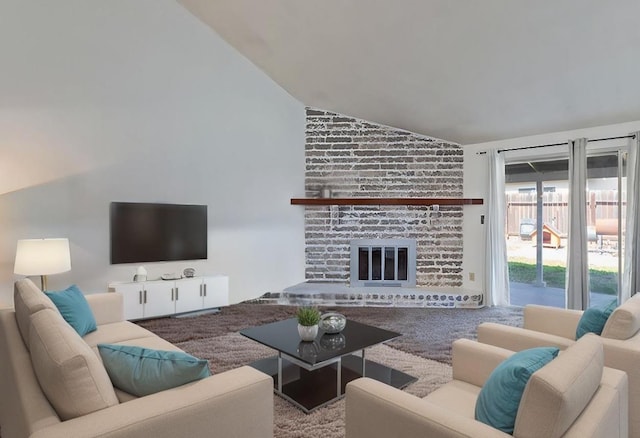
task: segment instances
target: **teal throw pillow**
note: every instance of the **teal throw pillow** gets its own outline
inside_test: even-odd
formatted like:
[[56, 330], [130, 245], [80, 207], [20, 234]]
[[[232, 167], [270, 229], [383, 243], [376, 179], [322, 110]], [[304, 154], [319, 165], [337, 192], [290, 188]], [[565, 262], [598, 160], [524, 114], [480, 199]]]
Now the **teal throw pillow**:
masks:
[[211, 375], [207, 360], [202, 360], [180, 351], [163, 351], [133, 346], [109, 344], [98, 344], [98, 348], [105, 367], [112, 382], [115, 387], [130, 394], [138, 396], [144, 396], [182, 385]]
[[76, 331], [81, 337], [97, 329], [96, 320], [86, 299], [83, 294], [76, 285], [73, 285], [62, 291], [47, 291], [45, 293], [53, 302], [63, 317]]
[[608, 318], [617, 306], [617, 299], [613, 299], [612, 301], [591, 307], [585, 310], [579, 321], [576, 331], [576, 339], [579, 339], [587, 333], [593, 333], [600, 335], [602, 332]]
[[522, 395], [529, 379], [533, 373], [551, 361], [557, 356], [559, 349], [554, 347], [539, 347], [518, 352], [508, 358], [495, 368], [485, 383], [476, 402], [475, 413], [475, 419], [509, 434], [513, 434], [516, 417]]

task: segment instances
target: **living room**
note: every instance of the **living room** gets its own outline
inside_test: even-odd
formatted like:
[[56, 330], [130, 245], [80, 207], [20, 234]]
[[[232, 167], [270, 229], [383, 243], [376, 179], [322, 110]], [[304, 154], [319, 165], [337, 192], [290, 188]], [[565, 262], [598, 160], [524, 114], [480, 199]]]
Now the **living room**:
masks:
[[[452, 102], [437, 94], [425, 106], [440, 107], [458, 115], [459, 131], [433, 128], [417, 129], [416, 115], [403, 120], [400, 114], [414, 111], [396, 108], [370, 90], [357, 96], [371, 95], [370, 107], [387, 107], [392, 116], [383, 117], [383, 111], [355, 113], [316, 91], [316, 99], [303, 99], [274, 72], [262, 67], [261, 60], [235, 49], [227, 28], [213, 29], [203, 2], [170, 0], [126, 2], [49, 2], [5, 0], [0, 15], [0, 44], [3, 54], [1, 131], [0, 202], [0, 307], [12, 307], [14, 282], [23, 276], [13, 273], [18, 240], [59, 236], [69, 239], [72, 269], [49, 277], [49, 289], [58, 290], [75, 283], [86, 294], [105, 292], [109, 283], [131, 281], [139, 264], [111, 265], [109, 207], [112, 202], [141, 202], [208, 205], [208, 256], [206, 260], [144, 264], [150, 279], [191, 267], [200, 275], [228, 275], [230, 305], [255, 299], [268, 292], [278, 292], [309, 279], [305, 207], [291, 204], [291, 198], [314, 197], [307, 179], [308, 111], [328, 112], [385, 129], [398, 130], [460, 151], [461, 179], [453, 197], [484, 200], [483, 205], [440, 206], [440, 219], [452, 211], [459, 212], [460, 253], [450, 280], [422, 276], [422, 286], [451, 288], [463, 294], [486, 296], [486, 251], [484, 218], [489, 215], [488, 150], [560, 143], [583, 137], [594, 139], [624, 136], [640, 130], [640, 107], [620, 109], [637, 95], [637, 81], [622, 82], [623, 76], [637, 77], [639, 66], [621, 52], [607, 63], [623, 62], [610, 79], [610, 89], [621, 105], [592, 103], [591, 114], [559, 98], [548, 110], [542, 126], [524, 123], [506, 131], [507, 112], [515, 112], [524, 122], [535, 116], [523, 106], [513, 105], [502, 110], [506, 127], [500, 127], [499, 115], [472, 136], [469, 129], [479, 122]], [[580, 92], [563, 82], [520, 83], [522, 88], [569, 88], [568, 93], [556, 90], [559, 97]], [[638, 34], [618, 35], [624, 50], [638, 44]], [[450, 56], [445, 56], [452, 72], [462, 67]], [[556, 114], [577, 113], [579, 117], [564, 122]], [[618, 28], [627, 28], [621, 17], [634, 15], [617, 12]], [[490, 73], [490, 65], [477, 70], [479, 77]], [[473, 92], [473, 84], [467, 83], [459, 94]], [[260, 49], [263, 37], [256, 35], [253, 44]], [[388, 93], [393, 95], [396, 86], [390, 79]], [[511, 95], [510, 99], [517, 103], [521, 95]], [[426, 81], [428, 67], [420, 76]], [[507, 45], [508, 38], [495, 38]], [[344, 191], [335, 195], [355, 196]], [[346, 221], [349, 214], [339, 210]], [[299, 70], [288, 74], [302, 76]]]
[[[288, 204], [291, 198], [305, 196], [305, 103], [296, 100], [179, 4], [169, 2], [146, 11], [144, 6], [117, 6], [71, 5], [66, 8], [25, 3], [10, 8], [16, 16], [4, 28], [5, 51], [12, 60], [5, 70], [5, 107], [19, 110], [6, 109], [3, 123], [2, 230], [0, 273], [0, 301], [10, 305], [16, 240], [41, 236], [69, 238], [73, 257], [73, 271], [50, 278], [52, 288], [74, 282], [88, 292], [102, 291], [109, 282], [131, 280], [136, 267], [109, 265], [109, 202], [118, 201], [209, 204], [209, 260], [167, 267], [162, 265], [148, 266], [150, 277], [192, 266], [200, 273], [221, 273], [230, 276], [230, 302], [238, 302], [305, 281], [304, 208]], [[487, 199], [486, 156], [476, 154], [481, 150], [563, 142], [572, 137], [603, 138], [637, 131], [640, 122], [608, 123], [616, 119], [606, 118], [598, 126], [464, 145], [462, 197]], [[484, 229], [479, 217], [486, 214], [486, 204], [464, 206], [461, 287], [472, 292], [484, 289]], [[254, 248], [269, 248], [270, 257], [261, 257]]]

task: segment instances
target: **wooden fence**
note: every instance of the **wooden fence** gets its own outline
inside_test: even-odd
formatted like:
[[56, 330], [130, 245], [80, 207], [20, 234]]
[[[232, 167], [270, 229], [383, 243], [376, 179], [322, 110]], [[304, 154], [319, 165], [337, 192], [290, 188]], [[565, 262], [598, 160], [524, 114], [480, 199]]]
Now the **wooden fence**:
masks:
[[[525, 221], [536, 219], [537, 201], [535, 192], [527, 193], [506, 193], [506, 227], [508, 235], [520, 235], [520, 225]], [[618, 221], [618, 190], [595, 190], [587, 192], [587, 225], [595, 229], [597, 220], [599, 225], [606, 222]], [[552, 226], [565, 236], [568, 232], [568, 192], [543, 192], [543, 222]], [[622, 212], [624, 221], [625, 205], [623, 201]]]

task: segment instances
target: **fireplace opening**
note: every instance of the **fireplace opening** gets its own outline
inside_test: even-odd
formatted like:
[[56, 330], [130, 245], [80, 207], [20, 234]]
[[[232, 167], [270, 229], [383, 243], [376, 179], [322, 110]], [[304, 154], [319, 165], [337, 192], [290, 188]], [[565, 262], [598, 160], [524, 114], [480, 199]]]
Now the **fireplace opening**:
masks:
[[416, 239], [359, 239], [351, 241], [350, 282], [351, 287], [383, 286], [396, 287], [416, 287]]

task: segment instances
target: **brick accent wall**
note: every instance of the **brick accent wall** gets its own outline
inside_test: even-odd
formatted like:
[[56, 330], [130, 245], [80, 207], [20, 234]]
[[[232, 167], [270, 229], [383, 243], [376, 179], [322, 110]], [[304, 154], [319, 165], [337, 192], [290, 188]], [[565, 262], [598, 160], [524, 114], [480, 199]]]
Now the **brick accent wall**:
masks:
[[[313, 108], [306, 108], [305, 179], [306, 197], [318, 197], [321, 189], [328, 186], [332, 189], [334, 197], [463, 197], [463, 152], [460, 145], [334, 113]], [[441, 206], [437, 213], [424, 206], [305, 206], [306, 278], [310, 280], [349, 281], [350, 240], [363, 238], [415, 238], [417, 242], [417, 285], [423, 287], [460, 287], [462, 283], [462, 230], [463, 206]]]

